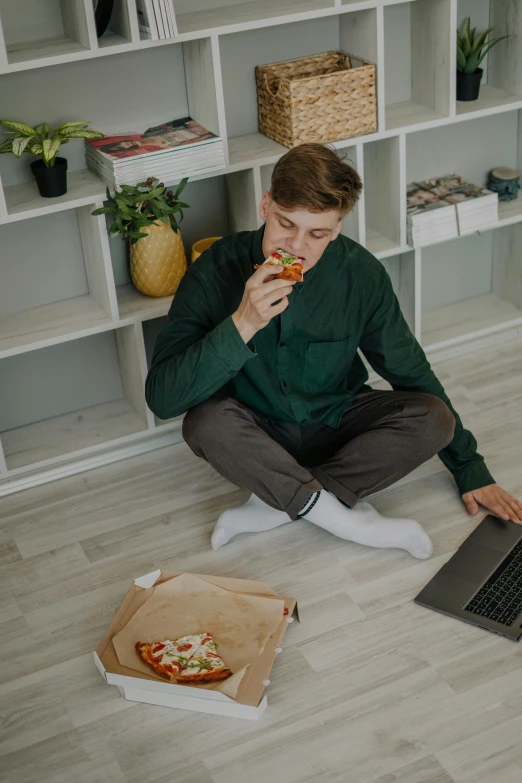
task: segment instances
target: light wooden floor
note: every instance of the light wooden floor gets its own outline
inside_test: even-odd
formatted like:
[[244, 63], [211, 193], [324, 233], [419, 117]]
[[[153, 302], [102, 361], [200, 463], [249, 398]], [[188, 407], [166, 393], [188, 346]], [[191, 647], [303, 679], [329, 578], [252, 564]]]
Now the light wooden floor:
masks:
[[[433, 538], [435, 550], [429, 561], [419, 562], [402, 551], [367, 548], [338, 539], [302, 520], [258, 536], [244, 535], [215, 553], [208, 543], [218, 513], [247, 499], [247, 494], [227, 483], [182, 444], [1, 499], [0, 537], [0, 693], [1, 699], [0, 780], [21, 783], [113, 783], [393, 783], [519, 783], [522, 779], [522, 646], [415, 605], [412, 599], [486, 514], [469, 517], [447, 470], [436, 456], [389, 489], [370, 497], [381, 514], [416, 518]], [[268, 687], [269, 708], [258, 722], [213, 716], [125, 702], [115, 688], [104, 684], [91, 655], [133, 578], [159, 567], [263, 580], [299, 601], [302, 622], [290, 625]], [[450, 360], [434, 367], [465, 424], [473, 433], [496, 481], [513, 494], [522, 497], [522, 340], [466, 357]]]

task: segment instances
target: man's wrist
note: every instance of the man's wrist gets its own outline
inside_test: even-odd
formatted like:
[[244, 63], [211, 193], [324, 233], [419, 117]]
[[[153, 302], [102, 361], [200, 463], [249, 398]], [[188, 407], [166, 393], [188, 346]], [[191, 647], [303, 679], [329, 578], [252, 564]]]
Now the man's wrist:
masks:
[[232, 315], [232, 319], [240, 335], [246, 344], [252, 339], [255, 334], [257, 330], [253, 329], [250, 325], [244, 324], [237, 312]]

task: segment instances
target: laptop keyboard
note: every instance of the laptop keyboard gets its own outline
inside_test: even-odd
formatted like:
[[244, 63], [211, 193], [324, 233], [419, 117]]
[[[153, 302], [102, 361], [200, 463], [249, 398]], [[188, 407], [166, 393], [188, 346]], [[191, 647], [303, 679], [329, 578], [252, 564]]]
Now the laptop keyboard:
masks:
[[511, 552], [502, 562], [464, 609], [477, 615], [497, 622], [510, 627], [522, 610], [522, 538]]

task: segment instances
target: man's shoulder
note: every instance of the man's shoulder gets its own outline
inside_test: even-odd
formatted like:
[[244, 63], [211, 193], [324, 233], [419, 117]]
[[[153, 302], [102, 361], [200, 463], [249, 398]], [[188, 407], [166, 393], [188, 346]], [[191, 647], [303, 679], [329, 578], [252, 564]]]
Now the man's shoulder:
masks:
[[353, 239], [344, 235], [340, 234], [334, 242], [336, 254], [339, 261], [343, 263], [349, 262], [351, 268], [360, 280], [366, 277], [373, 279], [380, 276], [385, 269], [381, 261], [374, 256], [368, 249]]
[[243, 266], [250, 258], [252, 243], [255, 232], [249, 231], [242, 231], [222, 237], [217, 240], [192, 263], [190, 267], [198, 276], [208, 279], [217, 277], [226, 269], [232, 267]]

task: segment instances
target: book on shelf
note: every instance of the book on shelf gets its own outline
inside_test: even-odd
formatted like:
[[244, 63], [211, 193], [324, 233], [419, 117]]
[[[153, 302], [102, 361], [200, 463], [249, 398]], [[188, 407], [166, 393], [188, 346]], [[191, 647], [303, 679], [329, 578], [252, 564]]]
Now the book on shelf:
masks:
[[158, 176], [161, 180], [180, 178], [219, 170], [225, 168], [224, 148], [222, 139], [189, 117], [173, 120], [148, 128], [144, 133], [128, 132], [115, 134], [98, 139], [85, 139], [86, 165], [112, 186], [123, 184], [134, 184], [149, 176]]
[[136, 0], [136, 4], [139, 23], [139, 28], [145, 37], [154, 40], [161, 40], [175, 37], [177, 33], [173, 0]]
[[152, 0], [136, 0], [136, 3], [139, 29], [143, 36], [152, 40], [158, 40], [159, 38], [158, 32], [152, 7]]
[[407, 225], [408, 243], [414, 246], [420, 246], [437, 241], [443, 241], [471, 231], [492, 227], [498, 222], [498, 194], [477, 185], [456, 174], [450, 174], [444, 176], [410, 183], [407, 187]]

